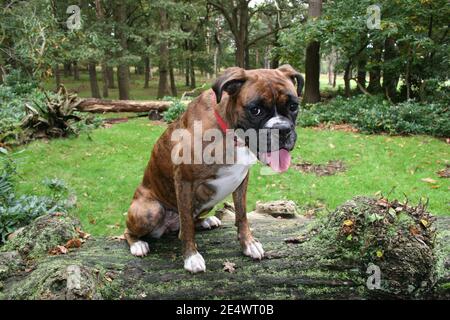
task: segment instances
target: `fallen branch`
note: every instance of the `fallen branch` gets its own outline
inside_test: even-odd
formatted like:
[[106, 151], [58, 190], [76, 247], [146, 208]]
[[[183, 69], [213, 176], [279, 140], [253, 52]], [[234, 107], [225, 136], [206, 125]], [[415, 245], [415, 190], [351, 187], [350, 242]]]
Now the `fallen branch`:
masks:
[[81, 100], [77, 107], [78, 110], [84, 112], [98, 113], [113, 112], [147, 112], [155, 110], [159, 112], [163, 112], [168, 109], [172, 102], [168, 101], [146, 101], [124, 100], [106, 100], [91, 98]]

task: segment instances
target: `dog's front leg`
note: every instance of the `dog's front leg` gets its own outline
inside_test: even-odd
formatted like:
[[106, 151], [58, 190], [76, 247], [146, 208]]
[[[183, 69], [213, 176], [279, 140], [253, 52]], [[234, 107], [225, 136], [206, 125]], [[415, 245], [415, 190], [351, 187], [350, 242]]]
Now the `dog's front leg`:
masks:
[[195, 227], [193, 215], [193, 190], [191, 182], [183, 181], [181, 175], [176, 175], [175, 183], [176, 189], [177, 203], [180, 221], [180, 226], [179, 237], [182, 242], [182, 247], [184, 262], [184, 268], [188, 271], [192, 273], [204, 272], [206, 269], [205, 262], [200, 253], [198, 253], [195, 241]]
[[244, 254], [251, 257], [251, 258], [261, 260], [264, 255], [264, 251], [260, 242], [254, 238], [250, 230], [247, 218], [246, 205], [246, 195], [249, 175], [248, 172], [246, 177], [239, 187], [233, 192], [233, 198], [235, 209], [235, 224], [238, 229], [238, 237]]

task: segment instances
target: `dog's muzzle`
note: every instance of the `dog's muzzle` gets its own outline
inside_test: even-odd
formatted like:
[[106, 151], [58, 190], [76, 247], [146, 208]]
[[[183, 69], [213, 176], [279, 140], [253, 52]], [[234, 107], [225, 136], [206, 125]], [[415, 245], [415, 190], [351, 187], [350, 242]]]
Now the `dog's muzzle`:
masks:
[[[295, 127], [291, 120], [283, 116], [275, 116], [270, 119], [266, 122], [262, 128], [267, 131], [267, 137], [266, 150], [259, 150], [263, 152], [272, 151], [276, 151], [279, 149], [285, 149], [290, 152], [294, 147], [296, 140], [297, 136], [295, 131]], [[264, 147], [264, 142], [258, 146]]]

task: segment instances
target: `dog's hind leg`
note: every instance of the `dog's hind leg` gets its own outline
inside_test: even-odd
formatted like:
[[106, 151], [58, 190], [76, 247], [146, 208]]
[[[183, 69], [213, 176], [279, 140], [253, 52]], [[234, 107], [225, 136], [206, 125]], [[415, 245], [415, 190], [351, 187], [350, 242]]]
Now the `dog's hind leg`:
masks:
[[131, 253], [136, 256], [143, 256], [147, 255], [149, 251], [149, 247], [147, 242], [140, 240], [141, 237], [148, 235], [155, 235], [151, 233], [157, 232], [160, 236], [165, 231], [160, 229], [164, 222], [164, 218], [165, 210], [159, 201], [148, 198], [149, 191], [141, 185], [136, 191], [134, 198], [128, 211], [127, 222], [126, 220], [127, 228], [125, 231], [125, 237], [130, 247]]

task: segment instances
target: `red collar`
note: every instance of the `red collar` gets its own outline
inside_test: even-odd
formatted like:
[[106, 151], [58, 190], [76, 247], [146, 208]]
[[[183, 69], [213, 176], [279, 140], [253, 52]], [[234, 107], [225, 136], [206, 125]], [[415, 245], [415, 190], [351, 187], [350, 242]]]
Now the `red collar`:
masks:
[[214, 92], [213, 90], [211, 96], [210, 94], [213, 110], [214, 108], [214, 114], [218, 124], [221, 130], [225, 133], [226, 133], [229, 128], [227, 124], [214, 107], [215, 103], [216, 104], [215, 100], [216, 101]]
[[[214, 110], [214, 114], [217, 122], [220, 128], [223, 132], [224, 134], [231, 133], [226, 131], [230, 128], [229, 127], [226, 122], [220, 115], [214, 107], [216, 105], [216, 101], [214, 92], [213, 90], [210, 96], [211, 98], [211, 106], [212, 106]], [[234, 136], [234, 145], [237, 146], [242, 146], [243, 144], [238, 141], [237, 136]]]

